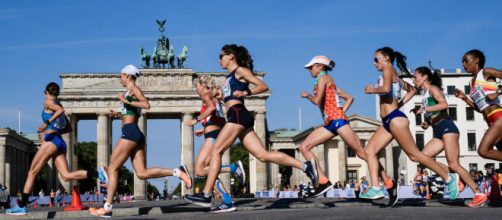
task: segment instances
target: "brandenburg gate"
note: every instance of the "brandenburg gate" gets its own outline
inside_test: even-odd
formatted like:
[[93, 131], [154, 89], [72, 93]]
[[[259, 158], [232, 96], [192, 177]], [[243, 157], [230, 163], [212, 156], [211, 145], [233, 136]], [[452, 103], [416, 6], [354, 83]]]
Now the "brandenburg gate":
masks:
[[[74, 153], [74, 149], [78, 139], [78, 120], [97, 120], [97, 166], [108, 165], [112, 147], [112, 120], [109, 116], [110, 109], [119, 110], [121, 103], [117, 97], [117, 93], [126, 91], [119, 82], [119, 73], [61, 73], [62, 89], [59, 97], [65, 109], [65, 113], [73, 127], [73, 132], [63, 135], [68, 145], [67, 158], [70, 170], [76, 170], [78, 159]], [[194, 128], [183, 123], [193, 119], [200, 109], [201, 103], [195, 89], [195, 80], [201, 75], [211, 75], [218, 83], [222, 83], [227, 73], [198, 73], [186, 68], [179, 69], [141, 69], [141, 76], [137, 79], [137, 83], [143, 91], [150, 103], [151, 109], [143, 110], [138, 122], [141, 130], [148, 137], [147, 125], [148, 119], [179, 119], [181, 132], [181, 163], [186, 163], [190, 171], [194, 173]], [[265, 102], [271, 93], [269, 92], [258, 95], [247, 97], [245, 101], [247, 108], [255, 115], [255, 130], [265, 146], [266, 134], [266, 113]], [[267, 189], [267, 166], [250, 155], [248, 180], [251, 192]], [[134, 185], [134, 195], [136, 199], [145, 199], [146, 191], [146, 180], [139, 180], [135, 174]], [[75, 181], [62, 184], [66, 190], [70, 190]], [[226, 186], [230, 185], [228, 174], [223, 176]], [[223, 163], [229, 163], [229, 156], [228, 151], [223, 159]], [[182, 185], [182, 194], [189, 193]], [[258, 77], [264, 77], [265, 73], [259, 72]], [[149, 131], [153, 132], [167, 132], [165, 131]]]

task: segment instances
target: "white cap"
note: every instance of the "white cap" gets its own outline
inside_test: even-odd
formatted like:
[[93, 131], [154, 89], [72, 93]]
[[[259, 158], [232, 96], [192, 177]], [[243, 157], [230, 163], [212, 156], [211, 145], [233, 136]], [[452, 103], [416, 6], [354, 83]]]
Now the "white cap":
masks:
[[121, 70], [121, 74], [122, 73], [130, 75], [137, 77], [139, 76], [140, 72], [140, 70], [138, 68], [131, 64], [127, 65]]
[[329, 70], [330, 70], [335, 67], [335, 62], [330, 60], [330, 59], [325, 56], [320, 55], [312, 58], [309, 63], [304, 66], [306, 68], [308, 68], [314, 64], [317, 63], [323, 64], [329, 68]]

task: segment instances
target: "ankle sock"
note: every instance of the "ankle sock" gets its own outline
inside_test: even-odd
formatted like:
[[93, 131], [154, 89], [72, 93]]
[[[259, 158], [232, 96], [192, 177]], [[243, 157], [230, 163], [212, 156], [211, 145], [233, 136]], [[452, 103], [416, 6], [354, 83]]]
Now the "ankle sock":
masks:
[[181, 172], [179, 168], [175, 168], [174, 170], [173, 168], [173, 176], [178, 177], [180, 177], [180, 174]]
[[111, 204], [107, 203], [105, 203], [103, 207], [104, 207], [105, 210], [112, 210], [113, 206]]

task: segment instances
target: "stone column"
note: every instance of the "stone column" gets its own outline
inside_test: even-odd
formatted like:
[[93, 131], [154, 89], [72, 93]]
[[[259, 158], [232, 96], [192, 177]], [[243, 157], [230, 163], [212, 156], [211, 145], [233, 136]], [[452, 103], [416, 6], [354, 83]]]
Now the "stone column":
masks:
[[378, 153], [378, 158], [379, 162], [385, 169], [387, 174], [390, 175], [390, 174], [387, 169], [386, 167], [387, 165], [386, 166], [387, 161], [385, 157], [386, 155], [386, 148], [388, 147], [385, 148]]
[[[68, 168], [70, 172], [71, 171], [75, 170], [78, 166], [76, 159], [76, 157], [74, 154], [74, 148], [77, 142], [77, 130], [78, 120], [76, 115], [70, 113], [66, 115], [72, 127], [72, 132], [63, 135], [63, 138], [67, 145], [67, 151], [66, 156], [68, 164]], [[77, 181], [70, 181], [66, 182], [62, 179], [60, 175], [59, 174], [59, 179], [63, 187], [66, 191], [66, 192], [71, 193], [71, 188], [75, 183]]]
[[347, 181], [347, 155], [346, 148], [345, 144], [341, 144], [343, 143], [339, 141], [337, 144], [338, 148], [339, 169], [339, 180], [340, 182]]
[[386, 164], [384, 165], [387, 173], [391, 178], [395, 178], [394, 174], [393, 151], [392, 145], [388, 145], [385, 149]]
[[17, 150], [15, 147], [11, 147], [12, 151], [12, 168], [11, 166], [12, 171], [11, 175], [12, 185], [13, 187], [10, 189], [15, 190], [16, 193], [19, 188], [18, 180], [19, 168], [19, 158], [17, 158], [18, 152], [17, 154]]
[[[134, 195], [136, 200], [144, 200], [146, 199], [147, 187], [147, 181], [145, 180], [140, 180], [137, 176], [135, 170], [134, 173]], [[138, 124], [138, 125], [140, 129], [144, 135], [145, 139], [145, 148], [144, 146], [145, 152], [145, 167], [147, 163], [146, 154], [147, 156], [147, 120], [146, 113], [144, 113], [139, 117]]]
[[[181, 124], [181, 163], [186, 165], [189, 171], [190, 172], [194, 172], [194, 138], [193, 134], [194, 132], [194, 127], [186, 125], [186, 121], [187, 122], [193, 119], [193, 113], [189, 112], [184, 112], [186, 113], [182, 113]], [[181, 187], [181, 191], [182, 195], [189, 194], [187, 193], [193, 194], [194, 187], [188, 190], [185, 187], [185, 185], [182, 181]]]
[[[267, 182], [266, 163], [263, 163], [250, 154], [249, 157], [250, 175], [250, 192], [253, 193], [257, 191], [261, 191], [267, 189]], [[255, 117], [255, 124], [254, 129], [257, 135], [260, 139], [264, 148], [266, 145], [266, 129], [265, 114], [264, 110], [259, 112], [256, 112]]]
[[5, 176], [6, 172], [5, 168], [6, 160], [6, 146], [4, 145], [0, 145], [0, 182], [2, 185], [6, 185], [5, 180]]
[[327, 166], [325, 158], [325, 147], [322, 143], [321, 145], [317, 145], [315, 148], [315, 154], [317, 157], [319, 164], [321, 168], [324, 172], [326, 175], [326, 168]]
[[[110, 158], [112, 141], [112, 121], [110, 117], [109, 117], [107, 113], [99, 113], [97, 121], [97, 166], [98, 168], [102, 166], [108, 166]], [[99, 179], [97, 179], [97, 189], [99, 189]]]
[[52, 158], [50, 158], [47, 163], [48, 167], [47, 187], [46, 190], [54, 189], [56, 188], [55, 185], [55, 169]]
[[12, 185], [11, 182], [11, 165], [13, 160], [12, 155], [12, 148], [10, 148], [6, 146], [5, 153], [6, 151], [5, 164], [5, 185], [9, 190], [9, 191], [13, 193], [17, 193], [17, 191], [13, 191]]

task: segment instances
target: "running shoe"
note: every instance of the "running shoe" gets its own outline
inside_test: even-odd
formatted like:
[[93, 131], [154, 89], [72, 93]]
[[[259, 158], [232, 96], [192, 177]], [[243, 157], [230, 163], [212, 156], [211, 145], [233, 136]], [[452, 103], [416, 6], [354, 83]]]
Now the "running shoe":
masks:
[[392, 187], [387, 189], [387, 190], [389, 197], [389, 201], [387, 205], [390, 206], [394, 206], [397, 202], [399, 198], [398, 194], [399, 190], [399, 184], [393, 179], [392, 181], [393, 185]]
[[455, 200], [458, 196], [459, 192], [458, 185], [459, 178], [458, 174], [454, 173], [451, 173], [449, 174], [450, 178], [450, 182], [448, 183], [449, 199], [451, 200]]
[[246, 174], [242, 163], [240, 160], [236, 162], [235, 165], [237, 165], [237, 169], [231, 174], [238, 178], [242, 186], [244, 186], [246, 181]]
[[309, 197], [314, 198], [320, 197], [321, 196], [332, 188], [333, 185], [332, 184], [329, 180], [327, 183], [323, 184], [319, 184], [319, 185], [314, 192], [315, 193], [310, 194]]
[[360, 196], [360, 198], [373, 200], [380, 199], [384, 198], [384, 194], [382, 190], [380, 189], [373, 189], [372, 187], [366, 192], [362, 193]]
[[112, 210], [105, 210], [102, 206], [101, 208], [97, 208], [89, 209], [89, 213], [92, 215], [103, 218], [111, 218], [112, 216]]
[[306, 161], [305, 163], [306, 167], [304, 172], [310, 179], [314, 187], [318, 187], [319, 183], [318, 182], [318, 177], [316, 168], [316, 164], [315, 160], [311, 161]]
[[107, 167], [105, 166], [101, 166], [100, 168], [99, 166], [97, 173], [98, 171], [98, 177], [101, 183], [108, 184], [108, 178]]
[[482, 195], [475, 195], [471, 203], [470, 203], [466, 206], [473, 208], [483, 207], [487, 200], [487, 196], [484, 194]]
[[180, 173], [180, 174], [179, 178], [185, 183], [185, 187], [188, 189], [191, 189], [192, 187], [192, 179], [187, 167], [185, 166], [187, 165], [183, 164], [179, 167]]
[[228, 204], [222, 203], [222, 204], [215, 207], [209, 212], [214, 213], [221, 213], [235, 211], [236, 209], [236, 207], [234, 203]]
[[185, 198], [186, 201], [200, 206], [207, 207], [211, 207], [212, 203], [211, 202], [211, 197], [205, 197], [204, 193], [198, 193], [196, 194], [190, 195], [186, 195]]
[[22, 207], [22, 208], [18, 206], [11, 208], [6, 210], [6, 214], [8, 215], [17, 216], [27, 215], [27, 211], [26, 207]]

